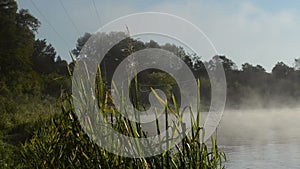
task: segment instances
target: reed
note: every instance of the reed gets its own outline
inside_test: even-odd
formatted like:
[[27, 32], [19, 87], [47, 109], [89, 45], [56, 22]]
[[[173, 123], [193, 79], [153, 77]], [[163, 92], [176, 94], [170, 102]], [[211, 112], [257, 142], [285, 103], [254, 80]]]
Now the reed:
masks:
[[[130, 158], [116, 155], [111, 153], [100, 147], [88, 137], [82, 129], [74, 110], [73, 102], [71, 96], [60, 104], [62, 113], [46, 123], [44, 127], [37, 131], [31, 140], [27, 141], [23, 146], [22, 154], [23, 158], [24, 168], [125, 168], [131, 169], [144, 168], [156, 168], [160, 169], [167, 168], [186, 168], [211, 169], [224, 168], [223, 162], [226, 160], [225, 154], [219, 150], [213, 137], [209, 146], [203, 142], [203, 137], [200, 138], [201, 133], [206, 134], [203, 128], [200, 124], [200, 106], [197, 107], [197, 117], [192, 117], [191, 122], [192, 129], [190, 134], [183, 138], [179, 145], [175, 145], [173, 149], [164, 152], [155, 156], [144, 158]], [[111, 97], [109, 93], [105, 88], [100, 71], [98, 71], [96, 90], [96, 95], [98, 98], [99, 114], [109, 122], [110, 126], [117, 131], [127, 136], [138, 138], [145, 138], [147, 135], [140, 124], [129, 120], [122, 115], [120, 111], [110, 104]], [[178, 106], [175, 97], [172, 96], [174, 105], [172, 109], [165, 102], [165, 117], [170, 113], [176, 113], [180, 123], [181, 118]], [[156, 119], [156, 130], [159, 135], [162, 127]], [[198, 102], [200, 102], [200, 83], [198, 80]], [[123, 98], [123, 91], [115, 91], [120, 98]], [[169, 127], [168, 120], [165, 123], [167, 128]], [[137, 147], [146, 145], [138, 145], [139, 143], [135, 141]], [[171, 130], [177, 132], [176, 127]], [[172, 137], [172, 135], [167, 135], [167, 137]], [[137, 83], [135, 83], [137, 91]], [[139, 103], [134, 104], [139, 106]]]

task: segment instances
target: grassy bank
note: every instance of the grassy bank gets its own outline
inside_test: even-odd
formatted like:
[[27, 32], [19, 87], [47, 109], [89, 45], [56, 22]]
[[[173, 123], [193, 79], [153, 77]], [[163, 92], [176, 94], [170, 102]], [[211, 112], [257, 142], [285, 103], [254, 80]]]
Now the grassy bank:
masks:
[[28, 95], [20, 95], [12, 97], [13, 96], [0, 97], [0, 161], [0, 168], [16, 168], [22, 166], [22, 156], [21, 158], [22, 144], [23, 144], [34, 135], [34, 131], [38, 130], [51, 116], [50, 112], [58, 112], [58, 108], [55, 103], [56, 103], [55, 99], [51, 97], [44, 97]]
[[[75, 114], [74, 106], [71, 97], [61, 102], [61, 114], [51, 118], [51, 120], [44, 124], [42, 128], [35, 132], [34, 136], [23, 145], [22, 156], [22, 161], [25, 168], [130, 168], [128, 169], [137, 168], [188, 168], [211, 169], [223, 168], [223, 161], [226, 160], [225, 154], [219, 150], [213, 137], [209, 147], [201, 141], [200, 132], [204, 132], [196, 119], [191, 119], [192, 125], [192, 129], [191, 134], [182, 139], [182, 141], [172, 149], [155, 156], [144, 158], [131, 158], [115, 155], [98, 146], [83, 130]], [[129, 120], [123, 116], [115, 107], [109, 105], [109, 94], [104, 90], [104, 86], [101, 81], [98, 87], [98, 99], [100, 107], [99, 113], [108, 120], [109, 125], [118, 132], [130, 137], [139, 138], [143, 138], [147, 137], [140, 124]], [[158, 124], [155, 129], [160, 133], [160, 127]], [[171, 110], [167, 105], [166, 107], [166, 113]], [[178, 108], [175, 113], [180, 113]], [[113, 119], [109, 117], [114, 116]]]

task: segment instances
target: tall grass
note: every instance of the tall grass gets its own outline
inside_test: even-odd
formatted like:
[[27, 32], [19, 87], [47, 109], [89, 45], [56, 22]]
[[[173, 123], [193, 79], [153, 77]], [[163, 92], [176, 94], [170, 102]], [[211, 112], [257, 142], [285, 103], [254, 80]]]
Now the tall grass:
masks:
[[20, 152], [22, 149], [22, 145], [26, 139], [31, 138], [34, 130], [39, 129], [42, 124], [50, 118], [49, 110], [51, 109], [55, 112], [59, 111], [61, 107], [56, 107], [54, 98], [47, 97], [43, 98], [36, 96], [22, 94], [20, 95], [10, 96], [6, 97], [0, 96], [0, 168], [17, 168], [22, 165]]
[[[201, 133], [205, 132], [200, 123], [200, 107], [197, 107], [197, 118], [192, 117], [191, 122], [192, 129], [190, 134], [183, 138], [181, 142], [172, 149], [151, 157], [131, 158], [115, 155], [98, 146], [83, 130], [75, 113], [73, 102], [71, 96], [61, 103], [62, 114], [51, 119], [45, 126], [35, 133], [34, 137], [24, 144], [22, 155], [23, 156], [24, 168], [126, 168], [130, 169], [137, 168], [156, 168], [160, 169], [167, 168], [187, 168], [212, 169], [223, 168], [223, 162], [226, 158], [225, 154], [219, 150], [215, 143], [215, 139], [212, 136], [210, 146], [204, 143], [203, 138], [200, 138]], [[98, 104], [101, 117], [105, 118], [112, 128], [125, 135], [135, 138], [145, 138], [147, 135], [140, 124], [129, 120], [122, 115], [122, 113], [109, 103], [110, 95], [106, 89], [100, 74], [97, 78], [96, 94], [98, 97]], [[176, 103], [176, 99], [173, 97], [174, 108], [171, 108], [165, 103], [165, 117], [172, 111], [176, 114], [180, 114], [179, 109]], [[156, 128], [158, 135], [161, 131], [162, 127], [156, 120]], [[169, 128], [168, 121], [166, 119], [166, 129]], [[200, 92], [198, 91], [198, 103], [200, 100]], [[120, 95], [122, 95], [122, 91], [117, 91]], [[176, 133], [176, 129], [171, 131]], [[141, 147], [146, 145], [137, 145]]]

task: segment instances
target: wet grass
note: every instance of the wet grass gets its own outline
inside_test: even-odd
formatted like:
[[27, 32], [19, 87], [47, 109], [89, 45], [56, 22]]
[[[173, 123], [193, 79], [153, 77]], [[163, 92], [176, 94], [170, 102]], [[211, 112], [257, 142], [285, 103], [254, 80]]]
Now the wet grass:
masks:
[[[172, 145], [173, 142], [166, 141], [167, 147], [173, 146], [173, 148], [151, 157], [128, 158], [130, 157], [119, 156], [109, 152], [96, 144], [97, 128], [93, 124], [103, 120], [112, 128], [122, 134], [136, 139], [148, 137], [141, 124], [136, 122], [131, 121], [122, 115], [121, 110], [109, 104], [110, 94], [105, 90], [105, 86], [100, 75], [97, 79], [96, 95], [98, 98], [99, 113], [95, 116], [76, 116], [74, 108], [74, 104], [71, 96], [62, 102], [61, 106], [62, 110], [62, 114], [51, 119], [45, 126], [35, 133], [32, 139], [24, 144], [24, 149], [22, 153], [25, 168], [126, 168], [130, 169], [137, 168], [156, 168], [160, 169], [167, 168], [186, 168], [211, 169], [224, 168], [223, 163], [226, 159], [225, 154], [219, 150], [213, 137], [212, 136], [210, 145], [204, 143], [203, 137], [205, 132], [202, 126], [200, 126], [200, 106], [197, 107], [197, 116], [190, 119], [192, 127], [190, 133], [184, 137], [178, 137], [182, 141], [176, 145]], [[174, 105], [171, 108], [167, 103], [162, 100], [161, 101], [165, 106], [165, 115], [167, 119], [171, 112], [175, 114], [179, 125], [182, 125], [181, 113], [176, 103], [176, 99], [172, 97]], [[153, 147], [153, 144], [140, 145], [140, 142], [131, 142], [125, 150], [130, 151], [134, 150], [138, 154], [142, 152], [137, 147], [152, 147], [155, 152], [159, 147]], [[162, 141], [172, 137], [174, 133], [180, 134], [177, 124], [170, 125], [168, 119], [165, 123], [165, 129], [171, 128], [172, 133], [161, 140]], [[86, 124], [90, 124], [89, 132], [90, 138], [83, 130], [78, 120], [85, 117]], [[107, 136], [106, 144], [119, 147], [113, 144], [114, 136], [110, 136], [110, 133], [101, 133], [101, 136]], [[156, 119], [156, 130], [158, 134], [161, 132], [162, 127]], [[123, 96], [121, 91], [117, 91], [122, 100]], [[200, 103], [200, 91], [198, 90], [198, 101]], [[198, 81], [198, 88], [200, 90], [200, 82]], [[85, 98], [74, 98], [77, 99], [87, 99]], [[106, 132], [104, 129], [100, 132]]]

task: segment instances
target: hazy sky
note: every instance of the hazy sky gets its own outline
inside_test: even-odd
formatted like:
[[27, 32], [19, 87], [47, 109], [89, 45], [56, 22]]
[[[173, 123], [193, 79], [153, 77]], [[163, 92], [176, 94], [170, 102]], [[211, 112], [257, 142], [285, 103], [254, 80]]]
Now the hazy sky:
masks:
[[[99, 16], [99, 20], [92, 0], [17, 0], [20, 8], [29, 9], [31, 13], [41, 21], [42, 25], [38, 32], [38, 38], [44, 38], [55, 47], [58, 54], [63, 58], [69, 60], [69, 51], [75, 47], [77, 38], [81, 36], [86, 32], [94, 32], [102, 26], [110, 21], [122, 16], [138, 12], [164, 12], [176, 15], [185, 18], [196, 25], [205, 32], [214, 44], [220, 54], [224, 54], [238, 64], [239, 68], [242, 63], [248, 62], [255, 65], [260, 64], [269, 71], [278, 61], [282, 61], [292, 66], [294, 59], [300, 57], [300, 1], [262, 0], [247, 1], [237, 0], [230, 0], [226, 1], [216, 0], [193, 0], [189, 1], [175, 0], [153, 0], [149, 1], [135, 0], [126, 1], [122, 0], [108, 1], [110, 0], [94, 0]], [[65, 11], [61, 4], [62, 2], [66, 10]]]

